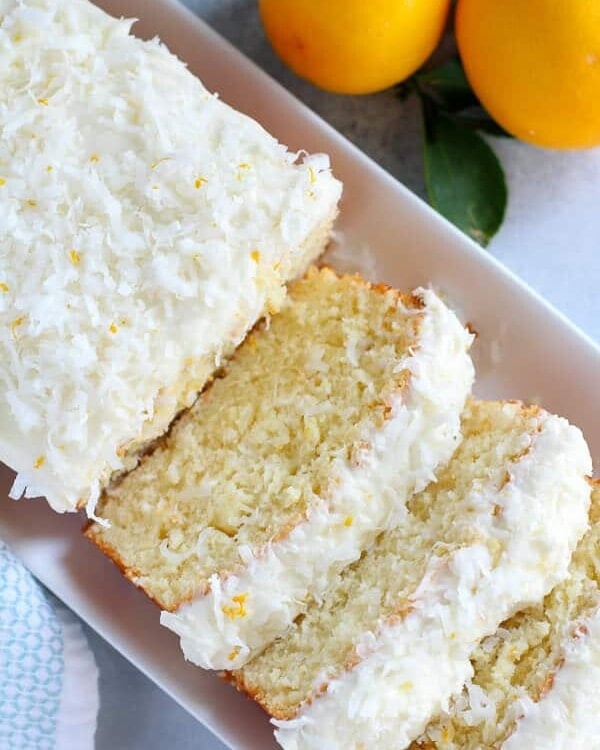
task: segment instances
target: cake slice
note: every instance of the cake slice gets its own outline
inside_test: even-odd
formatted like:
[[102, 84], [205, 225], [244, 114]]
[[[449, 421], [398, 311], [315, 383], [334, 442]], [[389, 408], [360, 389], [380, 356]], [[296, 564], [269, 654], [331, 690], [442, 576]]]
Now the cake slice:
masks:
[[521, 612], [502, 624], [495, 634], [485, 639], [472, 654], [473, 676], [461, 695], [454, 700], [449, 710], [432, 722], [412, 750], [481, 750], [501, 748], [505, 750], [591, 750], [600, 746], [600, 485], [596, 480], [590, 514], [591, 526], [574, 553], [567, 579], [555, 587], [542, 603]]
[[474, 373], [468, 352], [471, 336], [433, 291], [421, 290], [409, 295], [322, 269], [293, 284], [279, 314], [247, 338], [220, 379], [215, 380], [152, 453], [102, 497], [98, 511], [111, 525], [91, 524], [86, 533], [165, 611], [160, 621], [180, 635], [186, 658], [208, 669], [240, 666], [285, 629], [305, 608], [310, 594], [318, 596], [345, 565], [354, 561], [381, 530], [399, 519], [407, 497], [430, 482], [438, 465], [450, 457], [459, 439], [460, 416]]
[[449, 464], [438, 475], [437, 480], [407, 503], [405, 516], [396, 528], [380, 535], [376, 545], [331, 583], [326, 592], [277, 640], [243, 668], [230, 674], [235, 684], [257, 700], [276, 721], [278, 742], [287, 750], [357, 750], [367, 748], [399, 750], [415, 739], [471, 675], [470, 655], [475, 645], [524, 605], [536, 603], [566, 575], [570, 556], [586, 527], [590, 490], [584, 476], [591, 470], [590, 454], [579, 430], [540, 409], [513, 403], [474, 402], [464, 411], [462, 441]]
[[145, 42], [128, 35], [132, 22], [114, 19], [84, 0], [4, 0], [0, 5], [0, 375], [0, 459], [19, 473], [11, 495], [44, 496], [60, 512], [94, 501], [111, 476], [133, 465], [138, 448], [165, 431], [177, 412], [192, 403], [201, 387], [259, 317], [280, 307], [286, 280], [302, 273], [324, 248], [340, 194], [340, 185], [331, 175], [326, 157], [291, 154], [255, 122], [225, 105], [156, 40]]

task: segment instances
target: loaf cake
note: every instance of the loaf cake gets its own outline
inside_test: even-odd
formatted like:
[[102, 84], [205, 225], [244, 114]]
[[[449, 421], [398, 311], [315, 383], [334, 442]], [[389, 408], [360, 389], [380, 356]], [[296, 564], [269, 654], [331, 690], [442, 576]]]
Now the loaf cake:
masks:
[[431, 485], [408, 501], [405, 516], [396, 528], [383, 533], [359, 561], [347, 568], [279, 639], [230, 677], [237, 687], [255, 698], [275, 720], [277, 740], [285, 750], [403, 749], [423, 731], [428, 721], [445, 706], [471, 676], [470, 655], [476, 644], [527, 603], [536, 603], [566, 575], [572, 551], [586, 529], [590, 490], [584, 476], [592, 470], [589, 453], [579, 430], [536, 407], [526, 407], [516, 403], [471, 402], [463, 414], [463, 439], [452, 459]]
[[97, 507], [100, 516], [110, 522], [109, 528], [93, 522], [85, 532], [164, 610], [160, 621], [180, 635], [185, 657], [206, 668], [239, 667], [289, 625], [304, 610], [310, 594], [318, 596], [340, 569], [358, 558], [377, 533], [402, 517], [404, 502], [413, 491], [422, 489], [433, 477], [437, 466], [450, 458], [459, 438], [460, 415], [474, 375], [468, 351], [472, 337], [432, 290], [419, 290], [409, 296], [383, 286], [372, 286], [357, 277], [339, 277], [326, 267], [293, 284], [280, 312], [243, 342], [221, 379], [216, 379], [139, 467], [106, 491]]
[[255, 122], [220, 102], [157, 40], [145, 42], [130, 35], [131, 21], [114, 19], [84, 0], [4, 0], [0, 6], [0, 460], [19, 472], [11, 495], [44, 496], [58, 512], [88, 502], [90, 509], [111, 476], [131, 466], [141, 445], [163, 433], [179, 409], [190, 405], [201, 387], [259, 317], [280, 307], [286, 280], [302, 273], [324, 248], [340, 194], [340, 184], [332, 177], [326, 157], [291, 154]]
[[482, 641], [472, 656], [474, 674], [461, 695], [454, 699], [449, 710], [432, 722], [412, 750], [480, 750], [501, 748], [505, 750], [590, 750], [600, 747], [600, 486], [596, 481], [590, 514], [591, 526], [574, 553], [567, 579], [555, 587], [542, 603], [522, 611], [502, 624], [496, 633]]

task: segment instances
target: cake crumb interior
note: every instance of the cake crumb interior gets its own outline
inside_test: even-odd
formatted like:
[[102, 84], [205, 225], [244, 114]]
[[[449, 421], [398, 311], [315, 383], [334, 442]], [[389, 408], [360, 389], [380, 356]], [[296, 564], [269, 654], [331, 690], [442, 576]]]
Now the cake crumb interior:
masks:
[[293, 284], [282, 311], [251, 333], [232, 359], [223, 376], [212, 383], [153, 453], [105, 494], [99, 505], [98, 514], [110, 520], [110, 529], [94, 524], [87, 531], [164, 609], [173, 609], [199, 592], [213, 573], [232, 570], [243, 563], [245, 549], [255, 550], [286, 533], [316, 504], [326, 502], [336, 483], [338, 462], [360, 462], [361, 453], [371, 448], [365, 438], [387, 420], [391, 398], [402, 391], [410, 375], [396, 365], [418, 341], [422, 301], [384, 287], [373, 287], [356, 277], [339, 277], [328, 269], [322, 269]]
[[372, 549], [363, 554], [362, 558], [334, 579], [319, 603], [314, 603], [285, 634], [232, 677], [263, 704], [272, 716], [290, 719], [305, 701], [356, 661], [356, 648], [363, 634], [374, 633], [389, 617], [402, 616], [410, 611], [414, 594], [432, 557], [445, 555], [477, 541], [477, 524], [472, 519], [482, 511], [470, 502], [477, 493], [494, 493], [506, 483], [506, 466], [520, 458], [524, 451], [524, 438], [538, 431], [537, 407], [525, 408], [520, 405], [472, 401], [465, 410], [462, 421], [463, 440], [449, 464], [438, 472], [437, 480], [412, 498], [407, 505], [408, 513], [400, 526], [381, 535]]

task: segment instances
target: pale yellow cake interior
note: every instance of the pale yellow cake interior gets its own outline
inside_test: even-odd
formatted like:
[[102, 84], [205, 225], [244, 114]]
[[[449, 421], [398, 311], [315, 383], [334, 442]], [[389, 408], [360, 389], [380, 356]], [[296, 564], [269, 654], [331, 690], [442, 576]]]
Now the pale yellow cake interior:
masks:
[[232, 675], [235, 682], [257, 698], [271, 714], [280, 718], [290, 718], [309, 697], [355, 661], [355, 647], [362, 633], [373, 632], [392, 615], [402, 615], [410, 611], [410, 599], [421, 580], [425, 567], [432, 556], [447, 554], [454, 549], [474, 542], [474, 529], [468, 518], [474, 511], [467, 498], [480, 487], [493, 493], [507, 481], [506, 467], [523, 453], [523, 434], [534, 434], [538, 428], [537, 409], [494, 402], [471, 402], [465, 411], [462, 422], [463, 440], [449, 464], [438, 473], [437, 481], [409, 501], [407, 518], [399, 527], [382, 534], [373, 548], [334, 581], [320, 603], [314, 603], [304, 616], [299, 617], [285, 634], [243, 668]]
[[502, 624], [497, 632], [483, 641], [473, 656], [472, 661], [475, 670], [473, 684], [482, 690], [486, 700], [496, 709], [487, 719], [476, 719], [477, 711], [472, 713], [467, 691], [456, 700], [449, 714], [438, 718], [430, 724], [424, 736], [413, 746], [413, 750], [481, 750], [499, 747], [513, 729], [515, 716], [511, 710], [517, 700], [525, 695], [536, 701], [552, 686], [552, 680], [562, 658], [565, 641], [574, 637], [576, 630], [598, 606], [600, 599], [600, 491], [597, 487], [593, 494], [590, 515], [591, 527], [578, 546], [573, 556], [568, 578], [551, 592], [540, 605], [524, 610]]
[[410, 375], [394, 366], [419, 338], [421, 301], [349, 276], [340, 278], [325, 268], [292, 285], [281, 312], [247, 338], [235, 355], [222, 378], [216, 380], [174, 426], [169, 436], [101, 499], [97, 513], [110, 521], [110, 529], [94, 524], [86, 531], [139, 585], [165, 609], [173, 609], [199, 591], [213, 572], [231, 570], [241, 563], [240, 547], [258, 548], [292, 528], [314, 504], [323, 502], [336, 484], [336, 461], [352, 461], [370, 447], [364, 440], [387, 420], [391, 395], [401, 391]]

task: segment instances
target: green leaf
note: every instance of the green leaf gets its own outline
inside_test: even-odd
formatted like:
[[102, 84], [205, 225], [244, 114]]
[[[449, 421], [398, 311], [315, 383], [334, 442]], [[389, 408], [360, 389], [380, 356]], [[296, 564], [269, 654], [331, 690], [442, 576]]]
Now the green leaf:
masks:
[[491, 118], [484, 108], [479, 105], [477, 106], [469, 107], [454, 115], [455, 120], [457, 120], [463, 125], [472, 129], [482, 131], [492, 135], [510, 138], [514, 137], [505, 130]]
[[481, 105], [471, 88], [459, 59], [453, 58], [435, 69], [417, 74], [414, 78], [418, 94], [429, 97], [440, 108], [452, 114], [465, 125], [475, 130], [480, 130], [498, 136], [513, 137], [495, 122]]
[[425, 131], [424, 154], [426, 188], [431, 205], [449, 220], [481, 245], [485, 247], [501, 225], [505, 212], [507, 197], [505, 177], [499, 161], [489, 145], [473, 130], [462, 125], [446, 112], [441, 111], [429, 97], [421, 94]]
[[471, 88], [458, 58], [453, 58], [437, 68], [416, 75], [416, 81], [420, 90], [431, 97], [444, 109], [450, 112], [457, 112], [468, 107], [478, 106], [479, 102]]

